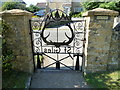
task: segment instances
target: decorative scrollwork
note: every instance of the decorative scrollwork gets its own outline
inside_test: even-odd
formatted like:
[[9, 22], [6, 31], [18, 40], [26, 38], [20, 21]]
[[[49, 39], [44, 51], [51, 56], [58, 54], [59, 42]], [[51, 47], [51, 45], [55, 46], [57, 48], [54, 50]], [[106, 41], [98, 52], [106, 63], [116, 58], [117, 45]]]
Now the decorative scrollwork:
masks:
[[80, 48], [76, 48], [75, 53], [81, 53]]
[[40, 22], [36, 21], [35, 21], [33, 22], [32, 23], [32, 30], [40, 30], [41, 27]]
[[80, 22], [76, 22], [75, 21], [74, 28], [77, 32], [78, 30], [83, 31], [84, 29], [84, 21], [78, 21]]
[[34, 52], [38, 53], [39, 52], [41, 51], [40, 48], [41, 47], [34, 46]]
[[75, 51], [73, 52], [78, 53], [82, 53], [83, 45], [83, 41], [82, 40], [84, 37], [84, 22], [82, 20], [74, 23], [75, 36], [74, 41], [74, 45]]
[[37, 38], [40, 37], [40, 33], [35, 33], [35, 35]]
[[34, 52], [40, 52], [41, 51], [40, 48], [42, 44], [42, 42], [40, 32], [36, 31], [33, 32], [34, 37], [33, 42], [34, 48]]
[[[72, 49], [73, 48], [66, 49], [65, 47], [65, 50], [69, 50], [67, 51], [71, 50], [71, 54], [72, 52], [75, 53], [82, 53], [83, 46], [84, 42], [83, 40], [84, 36], [84, 26], [85, 24], [83, 20], [72, 21], [64, 12], [58, 9], [55, 10], [48, 14], [46, 16], [43, 20], [39, 19], [38, 20], [36, 19], [31, 21], [31, 25], [32, 29], [31, 27], [33, 34], [32, 32], [33, 36], [33, 40], [34, 52], [43, 52], [45, 51], [43, 47], [47, 47], [45, 48], [48, 49], [47, 46], [48, 44], [50, 48], [51, 47], [55, 47], [54, 46], [58, 48], [62, 47], [63, 45], [63, 47], [70, 46], [74, 48]], [[63, 23], [61, 22], [65, 22], [67, 23], [60, 25], [62, 26], [58, 26], [59, 23]], [[66, 30], [60, 33], [57, 32], [60, 32], [60, 30], [64, 30], [64, 26]], [[56, 26], [53, 28], [48, 27], [52, 25], [52, 26]], [[55, 30], [55, 32], [52, 31]], [[64, 49], [61, 50], [65, 51], [64, 50]], [[62, 35], [59, 35], [60, 34]]]

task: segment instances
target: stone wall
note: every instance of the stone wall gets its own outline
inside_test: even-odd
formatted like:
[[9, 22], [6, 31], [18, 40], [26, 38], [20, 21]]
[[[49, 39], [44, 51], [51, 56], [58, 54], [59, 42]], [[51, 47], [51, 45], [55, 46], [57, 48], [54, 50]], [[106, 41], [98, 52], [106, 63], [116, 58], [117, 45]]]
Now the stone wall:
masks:
[[[114, 19], [116, 15], [117, 17], [118, 13], [118, 12], [106, 9], [98, 8], [91, 10], [83, 14], [84, 18], [85, 16], [86, 22], [86, 36], [85, 53], [86, 58], [85, 61], [86, 65], [85, 66], [85, 71], [88, 72], [105, 71], [109, 69], [111, 64], [111, 67], [113, 64], [116, 65], [112, 62], [115, 62], [117, 65], [118, 57], [118, 51], [115, 51], [116, 50], [118, 50], [118, 47], [115, 47], [116, 43], [118, 44], [118, 41], [113, 41], [113, 33], [112, 29], [114, 24]], [[114, 48], [114, 51], [113, 51], [111, 50]], [[114, 60], [114, 61], [111, 60], [115, 59]]]
[[108, 63], [108, 70], [120, 69], [120, 65], [119, 67], [120, 63], [120, 23], [118, 24], [113, 28], [111, 40], [110, 48], [109, 55], [109, 59], [110, 59]]
[[31, 19], [32, 15], [32, 13], [29, 13], [29, 12], [17, 9], [12, 9], [14, 10], [3, 11], [5, 12], [0, 12], [0, 16], [2, 16], [3, 21], [7, 24], [8, 24], [10, 28], [8, 31], [7, 29], [6, 42], [8, 46], [7, 47], [11, 50], [12, 50], [13, 53], [15, 57], [14, 61], [12, 62], [13, 66], [14, 69], [23, 71], [31, 73], [33, 72], [33, 59], [31, 45], [30, 33], [30, 29], [29, 20]]
[[1, 16], [0, 18], [0, 89], [2, 89], [2, 29], [1, 26], [2, 28], [1, 23]]

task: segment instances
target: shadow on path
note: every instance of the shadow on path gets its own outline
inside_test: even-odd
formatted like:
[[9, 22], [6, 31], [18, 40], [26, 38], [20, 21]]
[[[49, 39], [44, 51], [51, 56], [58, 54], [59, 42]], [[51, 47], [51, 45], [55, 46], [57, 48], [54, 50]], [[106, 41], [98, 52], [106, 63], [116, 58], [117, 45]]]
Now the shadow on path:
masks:
[[89, 87], [86, 83], [81, 72], [77, 71], [43, 71], [37, 70], [37, 72], [33, 75], [31, 83], [31, 87], [29, 88], [89, 88]]

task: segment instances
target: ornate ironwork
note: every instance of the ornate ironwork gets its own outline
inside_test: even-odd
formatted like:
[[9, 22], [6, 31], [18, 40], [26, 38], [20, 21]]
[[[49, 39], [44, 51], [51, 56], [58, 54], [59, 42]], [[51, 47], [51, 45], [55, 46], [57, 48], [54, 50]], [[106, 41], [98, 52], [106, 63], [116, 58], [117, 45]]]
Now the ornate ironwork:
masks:
[[[74, 57], [72, 56], [77, 56], [76, 64], [75, 68], [75, 70], [79, 70], [79, 56], [83, 57], [83, 52], [85, 40], [85, 20], [72, 20], [62, 11], [58, 9], [55, 10], [46, 15], [46, 17], [41, 19], [31, 20], [31, 33], [33, 45], [33, 47], [34, 53], [33, 51], [34, 56], [37, 56], [37, 66], [38, 68], [42, 68], [44, 69], [49, 67], [54, 64], [56, 64], [56, 69], [61, 69], [60, 64], [72, 70], [74, 70], [74, 68], [72, 68], [68, 66], [61, 62], [64, 60], [70, 57], [74, 62]], [[43, 65], [39, 65], [41, 64], [39, 55], [43, 55], [48, 57], [49, 58], [54, 61], [54, 62], [44, 67]], [[52, 29], [51, 28], [53, 25], [56, 31], [57, 31], [56, 35], [57, 40], [56, 41], [50, 40], [50, 38], [48, 37], [52, 36], [53, 38], [53, 36], [50, 31], [48, 29]], [[68, 29], [64, 31], [66, 32], [63, 32], [64, 38], [61, 34], [61, 38], [63, 38], [60, 42], [58, 39], [59, 35], [59, 27], [62, 26], [66, 26], [67, 28]], [[59, 60], [58, 54], [68, 54], [67, 56], [60, 59]], [[57, 59], [53, 58], [52, 56], [48, 55], [46, 55], [50, 53], [51, 54], [55, 54], [57, 55]], [[68, 33], [69, 30], [69, 35]], [[55, 27], [56, 26], [58, 27]], [[48, 35], [45, 35], [46, 34]], [[43, 61], [44, 63], [44, 60]]]
[[[48, 45], [56, 45], [54, 46], [59, 47], [63, 45], [68, 45], [73, 41], [74, 37], [74, 33], [72, 28], [70, 24], [71, 20], [69, 18], [65, 13], [58, 9], [56, 11], [52, 11], [49, 15], [48, 13], [46, 20], [45, 18], [45, 24], [42, 30], [41, 35], [42, 38], [44, 42]], [[63, 42], [59, 42], [57, 39], [57, 42], [54, 42], [50, 40], [48, 42], [47, 39], [50, 35], [50, 32], [45, 38], [44, 33], [45, 29], [47, 26], [48, 25], [52, 22], [58, 22], [62, 20], [64, 20], [68, 22], [67, 24], [66, 22], [66, 26], [68, 26], [71, 32], [72, 36], [70, 38], [66, 33], [65, 31], [65, 36], [70, 40], [66, 41], [68, 40], [64, 40]], [[60, 17], [60, 13], [61, 11], [62, 15]], [[53, 13], [55, 13], [55, 16], [53, 16]], [[58, 31], [57, 34], [58, 36]]]

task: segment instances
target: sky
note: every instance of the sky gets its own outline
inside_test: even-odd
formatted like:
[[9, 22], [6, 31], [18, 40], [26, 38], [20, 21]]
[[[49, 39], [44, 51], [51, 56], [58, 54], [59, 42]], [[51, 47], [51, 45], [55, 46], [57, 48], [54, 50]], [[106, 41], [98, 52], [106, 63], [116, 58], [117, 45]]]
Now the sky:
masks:
[[45, 2], [47, 0], [23, 0], [27, 5], [28, 6], [31, 4], [35, 5], [39, 2]]

